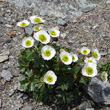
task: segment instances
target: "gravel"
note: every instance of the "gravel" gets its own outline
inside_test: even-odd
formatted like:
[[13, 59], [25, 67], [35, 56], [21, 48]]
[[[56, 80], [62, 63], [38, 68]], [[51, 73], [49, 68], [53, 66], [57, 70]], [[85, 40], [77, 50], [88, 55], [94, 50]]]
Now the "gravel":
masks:
[[5, 61], [8, 60], [8, 56], [0, 56], [0, 63]]
[[12, 41], [10, 37], [4, 37], [3, 40], [5, 43], [10, 43]]
[[1, 77], [5, 79], [6, 81], [10, 81], [13, 76], [12, 75], [10, 72], [11, 71], [3, 70], [2, 69], [1, 76]]
[[0, 24], [5, 24], [6, 22], [7, 21], [3, 18], [0, 18]]
[[26, 106], [21, 110], [33, 110], [33, 107], [28, 105]]
[[16, 69], [10, 67], [9, 70], [13, 76], [19, 76], [19, 71]]
[[61, 19], [58, 19], [57, 21], [58, 25], [63, 26], [65, 26], [67, 24], [65, 20]]
[[[55, 26], [60, 29], [61, 33], [61, 37], [59, 38], [58, 45], [61, 45], [62, 48], [66, 46], [66, 47], [71, 49], [75, 54], [77, 50], [83, 46], [93, 47], [93, 46], [98, 48], [99, 50], [103, 55], [101, 59], [102, 63], [103, 62], [107, 60], [110, 59], [110, 31], [109, 33], [110, 27], [110, 15], [109, 11], [106, 6], [102, 8], [101, 2], [100, 0], [74, 0], [78, 2], [77, 3], [77, 4], [72, 0], [61, 0], [55, 0], [51, 3], [47, 0], [36, 0], [38, 1], [32, 0], [21, 0], [17, 0], [11, 1], [13, 0], [9, 0], [7, 1], [12, 2], [21, 7], [17, 7], [14, 5], [9, 3], [3, 2], [0, 1], [0, 37], [0, 50], [0, 54], [2, 57], [1, 59], [4, 61], [0, 62], [0, 78], [2, 78], [0, 81], [0, 98], [2, 102], [2, 106], [1, 110], [20, 110], [24, 109], [25, 110], [25, 107], [29, 108], [33, 110], [52, 110], [57, 109], [64, 110], [64, 108], [67, 110], [66, 108], [62, 106], [63, 107], [56, 106], [53, 108], [50, 106], [45, 105], [41, 103], [39, 103], [34, 99], [30, 97], [26, 94], [26, 97], [25, 95], [21, 96], [23, 93], [18, 90], [19, 74], [17, 67], [18, 66], [17, 57], [20, 52], [20, 48], [22, 50], [21, 41], [23, 37], [23, 30], [20, 28], [16, 26], [16, 23], [21, 20], [26, 19], [33, 15], [37, 15], [42, 17], [42, 18], [46, 20], [46, 21], [43, 27], [44, 28], [48, 29], [54, 26]], [[79, 108], [87, 107], [84, 109], [91, 109], [95, 107], [98, 108], [95, 104], [94, 107], [89, 100], [85, 98], [84, 102], [83, 100], [79, 106], [78, 104]], [[94, 10], [94, 4], [92, 4], [97, 2], [101, 7], [97, 6]], [[31, 34], [31, 27], [28, 27], [27, 32]], [[5, 55], [7, 59], [3, 60], [3, 58]], [[74, 104], [73, 102], [73, 106], [78, 106]], [[107, 3], [105, 1], [105, 0], [101, 1]], [[106, 108], [110, 109], [109, 107]], [[87, 13], [82, 13], [85, 12]]]
[[0, 98], [0, 109], [2, 106], [2, 100]]
[[67, 0], [36, 0], [38, 1], [33, 0], [29, 1], [31, 0], [13, 0], [15, 1], [9, 0], [5, 0], [12, 3], [19, 7], [26, 7], [31, 8], [39, 12], [41, 16], [45, 16], [45, 12], [48, 16], [53, 16], [57, 17], [68, 18], [77, 17], [81, 15], [83, 11], [84, 12], [88, 12], [93, 10], [96, 6], [96, 4], [94, 3], [100, 4], [101, 1], [92, 3], [91, 2], [90, 0], [68, 0], [68, 3]]

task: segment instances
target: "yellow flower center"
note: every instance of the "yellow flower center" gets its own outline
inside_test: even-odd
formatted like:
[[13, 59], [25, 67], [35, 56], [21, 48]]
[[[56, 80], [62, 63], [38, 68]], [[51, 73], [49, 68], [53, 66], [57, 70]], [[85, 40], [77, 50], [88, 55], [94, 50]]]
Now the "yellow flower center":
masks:
[[44, 51], [44, 55], [48, 57], [51, 55], [51, 51], [48, 49]]
[[33, 21], [39, 23], [41, 23], [42, 22], [40, 18], [34, 18]]
[[23, 22], [23, 23], [20, 24], [21, 27], [23, 27], [27, 26], [27, 24]]
[[40, 34], [39, 36], [39, 40], [43, 42], [45, 42], [47, 39], [45, 35], [44, 34]]
[[56, 32], [52, 30], [50, 32], [51, 35], [55, 36], [56, 34]]
[[93, 68], [92, 68], [88, 66], [86, 69], [86, 73], [89, 75], [91, 75], [93, 72]]
[[46, 79], [48, 82], [52, 82], [53, 81], [53, 77], [51, 75], [47, 75], [46, 78]]
[[72, 55], [72, 59], [74, 62], [75, 58], [74, 55]]
[[83, 50], [82, 52], [85, 56], [88, 52], [87, 50]]
[[96, 52], [94, 50], [92, 53], [92, 57], [97, 58], [98, 56]]
[[41, 29], [38, 27], [34, 27], [34, 31], [39, 31]]
[[31, 40], [26, 40], [25, 43], [26, 46], [30, 46], [31, 44]]
[[92, 60], [88, 60], [88, 64], [90, 62], [94, 62]]
[[102, 80], [105, 80], [105, 75], [106, 74], [102, 73]]
[[68, 56], [67, 55], [63, 55], [62, 58], [63, 61], [66, 62], [69, 60]]

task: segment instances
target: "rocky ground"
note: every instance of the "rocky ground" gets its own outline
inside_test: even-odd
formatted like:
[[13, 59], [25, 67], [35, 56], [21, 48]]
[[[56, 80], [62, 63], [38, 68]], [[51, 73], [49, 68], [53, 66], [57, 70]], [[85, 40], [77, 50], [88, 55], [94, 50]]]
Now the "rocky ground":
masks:
[[[49, 1], [47, 0], [43, 3], [42, 1], [38, 3], [34, 4], [36, 2], [31, 2], [31, 6], [28, 2], [28, 7], [24, 0], [20, 0], [20, 2], [18, 3], [25, 2], [24, 7], [22, 7], [22, 4], [17, 4], [21, 7], [16, 6], [17, 2], [13, 5], [11, 0], [7, 0], [11, 2], [11, 3], [6, 2], [0, 0], [0, 110], [71, 110], [78, 110], [76, 109], [83, 110], [110, 110], [109, 106], [110, 104], [110, 96], [109, 92], [110, 88], [110, 84], [108, 82], [105, 87], [98, 79], [92, 81], [89, 86], [88, 89], [88, 93], [91, 97], [87, 97], [83, 96], [81, 101], [78, 105], [72, 104], [73, 108], [62, 106], [57, 106], [53, 104], [51, 106], [43, 105], [41, 101], [41, 103], [37, 103], [37, 101], [33, 99], [26, 94], [18, 90], [19, 88], [18, 84], [19, 80], [19, 72], [17, 68], [18, 65], [17, 60], [17, 56], [22, 48], [21, 43], [23, 32], [20, 28], [16, 26], [17, 22], [23, 19], [27, 19], [32, 15], [38, 15], [45, 19], [46, 21], [44, 25], [43, 26], [48, 29], [49, 28], [55, 26], [60, 29], [61, 33], [61, 36], [59, 40], [58, 44], [64, 47], [66, 46], [75, 52], [80, 48], [83, 46], [93, 47], [97, 47], [99, 50], [102, 56], [101, 61], [103, 62], [109, 59], [110, 59], [110, 4], [110, 0], [101, 2], [101, 0], [96, 0], [97, 2], [94, 0], [91, 1], [99, 4], [97, 5], [87, 2], [88, 3], [87, 5], [81, 4], [81, 0], [79, 0], [80, 2], [76, 0], [78, 4], [74, 4], [74, 0], [68, 0], [67, 4], [61, 4], [63, 3], [57, 4], [60, 3], [56, 0], [56, 2], [52, 2], [52, 4], [50, 4], [49, 8], [45, 10], [41, 10], [42, 6], [44, 9], [49, 3]], [[92, 85], [97, 85], [93, 82], [98, 82], [96, 83], [102, 87], [97, 91], [97, 87], [100, 87], [98, 86], [94, 86]], [[31, 26], [27, 28], [27, 33], [30, 33], [31, 29]], [[96, 93], [98, 94], [94, 96], [90, 94], [90, 90], [93, 93], [98, 92]], [[37, 9], [34, 9], [36, 5], [36, 4], [40, 6], [35, 8]], [[51, 13], [47, 11], [52, 8]], [[66, 0], [62, 2], [66, 3]], [[58, 11], [56, 7], [58, 5]], [[95, 87], [91, 89], [91, 86]], [[95, 100], [96, 96], [98, 100]], [[72, 5], [67, 5], [70, 4], [73, 3]], [[104, 95], [99, 95], [101, 94], [106, 94]], [[56, 3], [56, 6], [53, 5]], [[62, 6], [66, 6], [66, 8], [64, 7]], [[94, 104], [93, 99], [95, 102]], [[102, 91], [105, 90], [105, 92]], [[95, 89], [96, 91], [93, 90]], [[98, 104], [101, 103], [103, 104]]]

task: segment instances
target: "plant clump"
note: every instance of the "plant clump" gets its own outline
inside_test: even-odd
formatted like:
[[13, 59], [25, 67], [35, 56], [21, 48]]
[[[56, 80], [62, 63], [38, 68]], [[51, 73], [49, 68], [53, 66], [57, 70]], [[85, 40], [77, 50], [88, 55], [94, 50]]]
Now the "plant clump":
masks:
[[[82, 47], [79, 51], [79, 53], [73, 52], [69, 49], [65, 48], [62, 48], [56, 44], [56, 39], [58, 40], [60, 36], [60, 30], [59, 30], [54, 27], [53, 27], [47, 31], [41, 28], [40, 24], [46, 22], [42, 18], [35, 15], [30, 17], [30, 20], [33, 25], [33, 31], [31, 35], [28, 35], [25, 30], [25, 26], [26, 28], [30, 23], [28, 20], [24, 20], [17, 23], [17, 26], [21, 27], [24, 31], [25, 32], [25, 36], [22, 41], [22, 46], [24, 47], [18, 57], [19, 65], [19, 69], [21, 74], [20, 83], [20, 88], [24, 91], [28, 92], [33, 95], [33, 97], [37, 99], [39, 101], [45, 101], [43, 102], [52, 101], [56, 101], [60, 103], [70, 103], [76, 99], [79, 94], [80, 89], [82, 85], [86, 85], [91, 79], [93, 77], [101, 77], [103, 81], [107, 82], [107, 76], [105, 72], [101, 74], [98, 73], [97, 68], [97, 62], [101, 57], [100, 53], [99, 52], [96, 48], [90, 49], [87, 47]], [[77, 57], [79, 56], [83, 56], [81, 58]]]

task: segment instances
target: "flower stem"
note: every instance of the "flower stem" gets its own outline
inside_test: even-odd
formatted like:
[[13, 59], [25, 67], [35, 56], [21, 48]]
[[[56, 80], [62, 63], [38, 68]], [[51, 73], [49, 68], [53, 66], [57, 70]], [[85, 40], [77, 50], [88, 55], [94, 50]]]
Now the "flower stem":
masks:
[[34, 30], [31, 35], [33, 38], [34, 32]]
[[27, 34], [25, 28], [23, 28], [26, 38], [27, 36]]
[[32, 46], [33, 51], [37, 54], [38, 54], [36, 49], [33, 47]]

